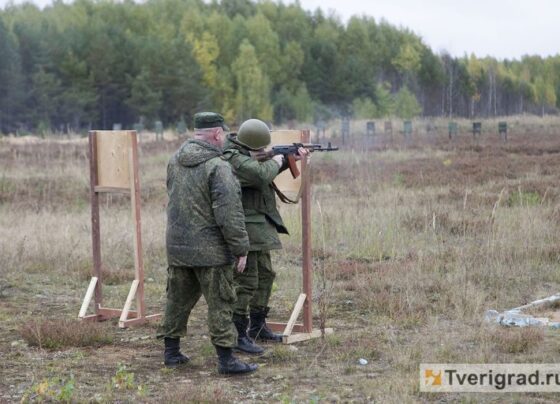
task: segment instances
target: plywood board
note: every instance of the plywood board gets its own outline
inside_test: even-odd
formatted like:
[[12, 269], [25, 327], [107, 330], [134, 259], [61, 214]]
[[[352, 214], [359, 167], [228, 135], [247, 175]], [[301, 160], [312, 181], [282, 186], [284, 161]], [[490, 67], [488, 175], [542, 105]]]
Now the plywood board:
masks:
[[120, 188], [131, 189], [130, 176], [129, 155], [131, 148], [131, 135], [129, 131], [96, 131], [97, 149], [97, 186], [102, 187]]
[[[274, 182], [280, 191], [288, 197], [293, 200], [299, 199], [302, 182], [302, 175], [301, 175], [294, 179], [289, 169], [288, 169], [275, 178]], [[271, 131], [271, 146], [283, 144], [302, 143], [302, 131], [298, 130], [279, 130], [277, 131]], [[301, 173], [301, 161], [296, 162], [298, 169]]]

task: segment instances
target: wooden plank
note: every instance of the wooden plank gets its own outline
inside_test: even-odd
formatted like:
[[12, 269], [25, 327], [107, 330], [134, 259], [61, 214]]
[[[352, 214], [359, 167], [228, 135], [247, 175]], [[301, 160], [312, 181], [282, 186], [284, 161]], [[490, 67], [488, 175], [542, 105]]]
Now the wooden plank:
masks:
[[145, 323], [149, 321], [152, 321], [160, 319], [162, 315], [160, 314], [153, 314], [155, 315], [150, 315], [143, 317], [121, 321], [119, 321], [119, 326], [120, 328], [124, 328], [136, 325], [140, 325]]
[[96, 143], [98, 151], [97, 162], [97, 172], [98, 178], [97, 185], [103, 187], [130, 188], [130, 181], [129, 150], [131, 146], [131, 140], [130, 131], [96, 131]]
[[[87, 315], [81, 318], [81, 320], [92, 321], [103, 321], [111, 319], [120, 317], [122, 313], [122, 309], [108, 308], [102, 307], [98, 309], [98, 314]], [[137, 315], [137, 312], [132, 310], [128, 312], [130, 317], [134, 319]]]
[[556, 302], [560, 300], [560, 295], [556, 294], [546, 298], [533, 301], [533, 302], [527, 304], [510, 310], [511, 311], [520, 311], [524, 310], [528, 308], [541, 306], [547, 304], [551, 304]]
[[125, 328], [136, 325], [140, 325], [146, 323], [147, 321], [146, 317], [140, 317], [142, 318], [137, 318], [125, 320], [119, 320], [119, 328]]
[[96, 277], [92, 277], [91, 279], [88, 287], [81, 307], [78, 316], [80, 318], [84, 318], [94, 293], [96, 284], [98, 280], [98, 278]]
[[133, 300], [136, 295], [138, 284], [138, 280], [135, 279], [132, 283], [131, 287], [121, 314], [120, 319], [119, 321], [122, 322], [128, 319], [128, 317], [131, 305]]
[[[283, 336], [283, 344], [290, 344], [304, 341], [321, 337], [322, 333], [320, 329], [316, 329], [309, 333], [302, 333], [294, 334], [286, 336]], [[325, 335], [333, 334], [334, 330], [331, 328], [327, 328], [323, 331], [325, 331]]]
[[306, 299], [306, 295], [305, 293], [301, 293], [298, 298], [295, 305], [291, 315], [286, 325], [286, 327], [283, 332], [283, 335], [290, 335], [292, 332], [294, 326], [300, 313]]
[[120, 188], [116, 187], [100, 186], [95, 186], [93, 190], [97, 193], [118, 193], [129, 194], [130, 192], [130, 188]]
[[102, 317], [102, 316], [95, 314], [91, 314], [93, 315], [87, 315], [81, 318], [82, 321], [100, 321]]
[[[106, 318], [113, 318], [120, 317], [122, 313], [122, 309], [119, 309], [102, 307], [98, 309], [98, 314]], [[129, 310], [128, 317], [132, 317], [133, 318], [137, 317], [137, 311], [133, 310]]]
[[[301, 205], [302, 215], [302, 246], [303, 258], [302, 262], [303, 280], [303, 292], [307, 297], [303, 309], [303, 322], [305, 330], [308, 333], [312, 331], [312, 254], [311, 215], [311, 182], [308, 173], [308, 158], [306, 157], [301, 160], [302, 164], [301, 168], [302, 177], [308, 179], [303, 181], [302, 188], [302, 201]], [[302, 131], [302, 141], [305, 143], [309, 142], [309, 130]]]
[[[275, 322], [271, 322], [267, 321], [266, 323], [267, 325], [272, 331], [277, 332], [283, 333], [286, 327], [287, 323]], [[295, 324], [293, 327], [292, 332], [304, 332], [304, 329], [303, 324]]]
[[137, 135], [135, 131], [130, 131], [130, 138], [129, 163], [130, 169], [130, 185], [132, 214], [132, 218], [135, 228], [133, 232], [134, 259], [135, 267], [135, 278], [138, 282], [138, 287], [136, 295], [137, 303], [137, 309], [139, 313], [139, 317], [145, 317], [144, 288], [144, 275], [142, 239], [141, 236], [141, 217], [139, 172], [137, 148]]
[[90, 191], [91, 213], [92, 245], [93, 269], [93, 276], [97, 278], [95, 290], [95, 298], [96, 310], [102, 303], [101, 249], [100, 234], [99, 200], [98, 194], [94, 191], [98, 183], [97, 168], [97, 135], [96, 131], [89, 131], [89, 147], [90, 169]]

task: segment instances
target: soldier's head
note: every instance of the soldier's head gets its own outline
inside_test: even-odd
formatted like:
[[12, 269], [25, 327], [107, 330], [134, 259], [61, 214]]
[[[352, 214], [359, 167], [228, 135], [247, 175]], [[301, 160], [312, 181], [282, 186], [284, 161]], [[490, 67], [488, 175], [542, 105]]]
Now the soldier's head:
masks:
[[223, 116], [214, 112], [201, 112], [195, 114], [193, 119], [194, 127], [194, 134], [197, 139], [203, 140], [219, 147], [223, 147], [226, 132], [229, 132], [229, 128], [225, 124]]
[[254, 151], [259, 150], [267, 146], [271, 143], [271, 139], [270, 130], [266, 123], [258, 119], [250, 119], [243, 122], [239, 128], [236, 141], [243, 146]]

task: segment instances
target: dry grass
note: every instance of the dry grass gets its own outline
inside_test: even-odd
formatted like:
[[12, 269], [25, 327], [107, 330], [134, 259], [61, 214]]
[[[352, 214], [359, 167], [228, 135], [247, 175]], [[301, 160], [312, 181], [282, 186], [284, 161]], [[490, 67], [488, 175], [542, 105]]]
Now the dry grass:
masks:
[[162, 402], [178, 404], [187, 402], [192, 403], [230, 403], [235, 398], [218, 383], [213, 383], [209, 385], [202, 385], [187, 381], [170, 390], [166, 391], [161, 398]]
[[[220, 378], [215, 369], [216, 363], [205, 323], [206, 307], [204, 300], [194, 309], [183, 349], [192, 359], [191, 365], [173, 372], [162, 368], [161, 343], [154, 339], [155, 324], [120, 332], [114, 323], [104, 330], [113, 340], [99, 349], [80, 348], [61, 350], [77, 343], [54, 342], [54, 350], [22, 349], [14, 332], [25, 328], [30, 336], [44, 325], [51, 330], [61, 328], [49, 318], [76, 317], [90, 275], [91, 247], [87, 154], [85, 142], [0, 143], [0, 263], [0, 360], [0, 401], [18, 401], [38, 381], [60, 376], [72, 381], [75, 401], [233, 401], [332, 402], [500, 401], [504, 396], [422, 395], [418, 392], [417, 366], [423, 362], [492, 363], [524, 362], [549, 363], [560, 361], [560, 347], [555, 330], [491, 328], [481, 322], [487, 309], [503, 310], [559, 292], [560, 286], [560, 194], [556, 186], [560, 181], [560, 120], [534, 121], [513, 119], [508, 144], [487, 130], [476, 143], [467, 132], [449, 142], [446, 120], [437, 123], [439, 133], [428, 135], [419, 129], [407, 142], [397, 133], [391, 138], [381, 134], [366, 148], [358, 136], [340, 152], [313, 156], [314, 311], [316, 324], [336, 328], [333, 336], [296, 345], [296, 349], [270, 345], [268, 354], [255, 360], [261, 367], [250, 379]], [[165, 283], [165, 165], [180, 141], [141, 144], [142, 215], [147, 304], [150, 313], [163, 310]], [[129, 288], [133, 265], [129, 201], [122, 197], [107, 197], [102, 204], [101, 220], [105, 305], [121, 308]], [[277, 276], [271, 311], [272, 320], [286, 320], [300, 291], [301, 239], [299, 207], [283, 205], [280, 210], [292, 235], [283, 238], [284, 251], [273, 255]], [[123, 391], [107, 388], [123, 364], [132, 369], [139, 391]], [[540, 402], [555, 402], [555, 397], [539, 395]], [[466, 131], [470, 121], [462, 121], [459, 125]], [[367, 359], [368, 365], [358, 365], [359, 358]], [[39, 346], [48, 347], [43, 336]], [[44, 321], [31, 323], [39, 315]], [[482, 125], [491, 129], [494, 121]]]
[[493, 331], [490, 336], [491, 341], [495, 344], [496, 348], [501, 352], [514, 354], [527, 352], [535, 348], [544, 341], [544, 333], [543, 329], [533, 328], [509, 329], [500, 328]]
[[63, 349], [69, 347], [77, 347], [98, 346], [112, 343], [113, 338], [107, 326], [95, 323], [64, 319], [55, 320], [51, 319], [42, 319], [38, 320], [31, 320], [22, 325], [19, 331], [23, 339], [31, 346], [53, 350]]

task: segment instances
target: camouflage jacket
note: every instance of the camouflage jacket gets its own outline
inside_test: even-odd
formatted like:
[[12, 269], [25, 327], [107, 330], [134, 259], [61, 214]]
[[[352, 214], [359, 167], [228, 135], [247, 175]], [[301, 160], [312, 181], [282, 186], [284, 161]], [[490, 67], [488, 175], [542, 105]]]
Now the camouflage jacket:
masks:
[[278, 233], [288, 234], [276, 205], [276, 195], [271, 183], [281, 170], [276, 162], [272, 160], [261, 162], [254, 160], [247, 149], [232, 142], [228, 138], [224, 147], [224, 158], [230, 162], [241, 185], [243, 207], [245, 215], [246, 228], [249, 236], [250, 244], [249, 251], [262, 251], [282, 248]]
[[234, 263], [234, 257], [247, 255], [249, 242], [244, 223], [244, 215], [240, 195], [240, 186], [232, 171], [231, 166], [222, 158], [222, 150], [215, 146], [199, 140], [189, 140], [183, 144], [170, 160], [167, 169], [167, 187], [169, 199], [167, 210], [167, 224], [166, 241], [168, 262], [169, 266], [214, 266]]

